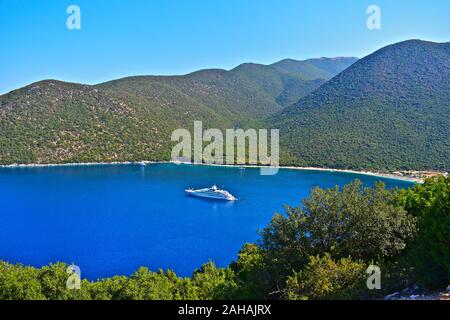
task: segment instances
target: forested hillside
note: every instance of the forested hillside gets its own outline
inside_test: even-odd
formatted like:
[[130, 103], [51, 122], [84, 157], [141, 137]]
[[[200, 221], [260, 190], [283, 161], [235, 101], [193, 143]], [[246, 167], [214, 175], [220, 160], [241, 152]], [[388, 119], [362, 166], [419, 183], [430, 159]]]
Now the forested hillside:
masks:
[[42, 81], [0, 96], [0, 163], [48, 163], [102, 161], [154, 160], [168, 160], [171, 148], [170, 139], [171, 132], [177, 128], [192, 128], [194, 120], [202, 120], [205, 127], [227, 128], [257, 126], [263, 118], [280, 110], [288, 104], [299, 99], [314, 90], [335, 74], [357, 60], [353, 58], [327, 59], [323, 58], [303, 61], [291, 61], [290, 65], [280, 68], [274, 65], [243, 64], [230, 71], [220, 70], [204, 70], [181, 76], [145, 76], [125, 78], [93, 86], [68, 83], [52, 80]]
[[312, 93], [268, 119], [266, 125], [281, 129], [282, 143], [281, 149], [286, 163], [312, 166], [359, 169], [368, 168], [383, 170], [408, 169], [427, 169], [450, 170], [450, 43], [436, 43], [412, 40], [385, 47], [360, 60]]
[[198, 71], [184, 76], [143, 76], [124, 78], [93, 86], [67, 83], [52, 80], [42, 81], [0, 96], [0, 163], [50, 163], [99, 161], [168, 160], [173, 145], [170, 141], [171, 132], [177, 128], [192, 128], [194, 120], [202, 120], [205, 128], [268, 127], [281, 129], [281, 164], [339, 168], [382, 170], [423, 169], [450, 170], [450, 43], [435, 43], [416, 40], [410, 40], [385, 47], [358, 61], [354, 58], [315, 59], [303, 61], [283, 60], [271, 65], [245, 63], [229, 71], [215, 69]]

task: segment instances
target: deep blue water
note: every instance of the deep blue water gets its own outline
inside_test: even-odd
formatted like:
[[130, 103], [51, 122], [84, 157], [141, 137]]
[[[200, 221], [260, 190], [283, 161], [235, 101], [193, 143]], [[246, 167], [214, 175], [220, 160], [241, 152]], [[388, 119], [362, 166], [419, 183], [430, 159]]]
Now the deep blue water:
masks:
[[[248, 168], [242, 172], [239, 168], [164, 164], [152, 164], [145, 167], [138, 165], [117, 165], [21, 168], [0, 168], [0, 259], [15, 263], [19, 262], [39, 267], [48, 263], [60, 261], [77, 264], [81, 268], [82, 276], [92, 279], [120, 274], [129, 275], [140, 266], [146, 266], [153, 270], [170, 268], [180, 275], [188, 276], [203, 263], [211, 259], [219, 266], [226, 266], [234, 259], [243, 244], [258, 239], [257, 230], [267, 225], [274, 212], [283, 212], [283, 204], [298, 205], [314, 186], [327, 187], [345, 184], [359, 177], [368, 186], [381, 179], [390, 187], [409, 187], [411, 183], [354, 174], [282, 169], [276, 176], [261, 176], [258, 168]], [[214, 183], [228, 190], [240, 199], [235, 203], [206, 200], [186, 196], [183, 189], [207, 187]]]

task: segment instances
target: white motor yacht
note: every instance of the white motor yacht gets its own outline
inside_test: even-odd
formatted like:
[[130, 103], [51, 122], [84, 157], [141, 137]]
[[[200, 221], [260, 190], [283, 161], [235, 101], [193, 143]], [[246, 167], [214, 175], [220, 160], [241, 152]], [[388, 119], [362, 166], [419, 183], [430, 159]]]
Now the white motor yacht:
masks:
[[223, 200], [234, 201], [238, 199], [236, 198], [227, 191], [225, 190], [218, 189], [216, 185], [213, 185], [213, 186], [209, 188], [199, 189], [196, 190], [191, 188], [186, 190], [185, 190], [189, 195], [199, 197], [209, 198]]

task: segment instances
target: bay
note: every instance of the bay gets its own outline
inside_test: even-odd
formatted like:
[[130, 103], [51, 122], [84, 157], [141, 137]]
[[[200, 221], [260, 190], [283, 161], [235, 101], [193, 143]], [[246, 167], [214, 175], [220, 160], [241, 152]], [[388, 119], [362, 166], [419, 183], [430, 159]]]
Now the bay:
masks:
[[[161, 164], [142, 166], [137, 164], [45, 167], [0, 168], [0, 259], [13, 263], [21, 263], [38, 267], [53, 262], [60, 261], [79, 265], [83, 278], [94, 279], [116, 275], [131, 275], [139, 266], [145, 266], [155, 271], [159, 269], [172, 269], [179, 275], [188, 276], [203, 263], [212, 260], [219, 266], [225, 266], [237, 258], [237, 253], [244, 243], [258, 240], [258, 230], [266, 226], [275, 212], [284, 213], [283, 205], [297, 206], [314, 186], [325, 188], [346, 184], [358, 178], [367, 186], [372, 186], [377, 181], [382, 181], [390, 188], [412, 186], [411, 182], [350, 173], [307, 170], [282, 169], [275, 176], [261, 176], [259, 168], [247, 168], [208, 166]], [[184, 190], [191, 187], [196, 188], [210, 187], [213, 183], [229, 191], [239, 199], [235, 202], [228, 202], [188, 197]]]

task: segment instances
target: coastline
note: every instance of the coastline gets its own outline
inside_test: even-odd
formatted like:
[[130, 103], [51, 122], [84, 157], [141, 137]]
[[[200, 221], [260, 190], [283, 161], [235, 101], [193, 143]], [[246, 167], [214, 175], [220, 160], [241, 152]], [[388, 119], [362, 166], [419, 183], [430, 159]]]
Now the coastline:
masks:
[[[141, 164], [145, 165], [150, 164], [181, 164], [209, 166], [228, 167], [260, 168], [267, 167], [260, 165], [239, 165], [217, 164], [196, 163], [186, 162], [162, 161], [124, 161], [122, 162], [95, 162], [73, 163], [49, 164], [40, 164], [36, 163], [26, 164], [18, 164], [0, 165], [0, 168], [34, 168], [57, 167], [86, 166], [116, 165], [124, 165]], [[405, 176], [401, 176], [391, 173], [376, 172], [364, 170], [336, 169], [331, 168], [311, 167], [281, 166], [280, 165], [279, 169], [299, 170], [310, 171], [337, 172], [372, 176], [377, 177], [396, 180], [418, 183], [420, 184], [424, 182], [424, 180], [419, 178]]]

